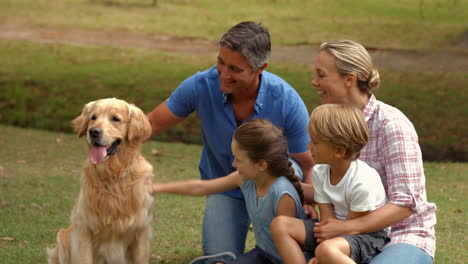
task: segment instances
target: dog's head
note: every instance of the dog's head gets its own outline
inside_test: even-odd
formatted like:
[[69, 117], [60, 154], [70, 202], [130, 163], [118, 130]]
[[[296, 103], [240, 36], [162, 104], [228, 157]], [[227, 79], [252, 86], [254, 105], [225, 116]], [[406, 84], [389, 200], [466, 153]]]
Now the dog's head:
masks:
[[80, 116], [71, 121], [73, 127], [80, 137], [86, 135], [88, 143], [90, 147], [89, 154], [89, 158], [92, 163], [97, 164], [103, 161], [116, 153], [121, 144], [142, 143], [151, 135], [151, 126], [145, 114], [137, 107], [122, 100], [110, 98], [91, 102], [85, 105]]

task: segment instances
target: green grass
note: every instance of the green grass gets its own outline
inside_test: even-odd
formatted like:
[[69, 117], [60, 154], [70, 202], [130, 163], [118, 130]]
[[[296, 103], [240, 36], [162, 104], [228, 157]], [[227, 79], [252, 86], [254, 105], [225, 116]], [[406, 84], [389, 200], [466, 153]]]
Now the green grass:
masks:
[[[23, 263], [45, 263], [45, 248], [54, 245], [56, 230], [68, 226], [70, 212], [79, 190], [79, 179], [82, 165], [86, 157], [86, 145], [83, 139], [79, 139], [76, 135], [36, 130], [30, 130], [0, 125], [0, 194], [0, 263], [10, 264]], [[468, 163], [425, 163], [426, 181], [428, 200], [436, 203], [438, 207], [436, 263], [457, 264], [463, 263], [468, 259], [466, 247], [465, 229], [468, 210], [465, 199], [467, 190], [466, 177], [468, 170]], [[152, 245], [152, 263], [178, 264], [187, 262], [194, 257], [202, 254], [201, 245], [201, 227], [204, 204], [204, 198], [172, 195], [157, 195], [156, 200], [153, 225], [155, 235]], [[155, 169], [155, 181], [165, 182], [199, 177], [197, 165], [201, 149], [198, 145], [156, 142], [152, 141], [144, 145], [143, 154]], [[151, 149], [159, 149], [163, 156], [150, 156]], [[247, 249], [253, 248], [254, 241], [250, 231]]]
[[[40, 44], [23, 41], [0, 41], [0, 90], [0, 123], [18, 126], [60, 131], [71, 131], [69, 121], [75, 117], [85, 103], [102, 97], [117, 97], [134, 103], [146, 112], [150, 111], [167, 97], [183, 80], [197, 71], [206, 69], [215, 63], [215, 58], [207, 57], [174, 55], [158, 52], [133, 49], [102, 47], [80, 47], [57, 44]], [[425, 72], [419, 73], [395, 71], [380, 69], [382, 77], [382, 85], [375, 93], [379, 99], [402, 110], [414, 124], [418, 132], [425, 157], [433, 157], [438, 155], [443, 158], [454, 157], [453, 153], [459, 153], [459, 160], [466, 160], [468, 151], [468, 123], [464, 121], [468, 113], [465, 103], [468, 99], [466, 88], [468, 84], [468, 72]], [[308, 66], [288, 63], [271, 63], [267, 70], [278, 74], [295, 87], [311, 111], [318, 103], [318, 99], [315, 90], [310, 83], [312, 69]], [[198, 120], [194, 114], [187, 120], [157, 139], [196, 143], [200, 142]]]
[[70, 0], [66, 1], [34, 0], [2, 0], [0, 4], [0, 23], [23, 25], [38, 27], [75, 28], [115, 30], [184, 36], [208, 39], [218, 39], [229, 27], [243, 20], [261, 21], [271, 29], [273, 44], [294, 44], [317, 43], [331, 39], [342, 38], [351, 38], [371, 46], [385, 48], [426, 49], [451, 47], [468, 28], [467, 16], [468, 0], [400, 0], [396, 1], [378, 0], [347, 1], [333, 0], [328, 1], [320, 0], [254, 0], [225, 1], [209, 0], [159, 0], [157, 6], [151, 6], [152, 0]]

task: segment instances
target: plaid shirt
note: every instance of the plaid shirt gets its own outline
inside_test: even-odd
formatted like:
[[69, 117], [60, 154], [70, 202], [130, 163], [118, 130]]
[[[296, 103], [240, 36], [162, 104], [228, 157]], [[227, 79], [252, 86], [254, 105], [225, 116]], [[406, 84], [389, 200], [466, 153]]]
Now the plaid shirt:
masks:
[[421, 152], [418, 142], [418, 136], [412, 124], [402, 112], [395, 108], [377, 100], [373, 94], [363, 111], [369, 130], [369, 143], [361, 150], [360, 159], [378, 171], [387, 194], [388, 202], [399, 206], [410, 207], [413, 212], [411, 216], [393, 225], [389, 236], [392, 241], [388, 244], [405, 243], [411, 244], [423, 249], [433, 257], [435, 252], [435, 232], [434, 227], [436, 223], [436, 205], [427, 201], [425, 186], [425, 178]]

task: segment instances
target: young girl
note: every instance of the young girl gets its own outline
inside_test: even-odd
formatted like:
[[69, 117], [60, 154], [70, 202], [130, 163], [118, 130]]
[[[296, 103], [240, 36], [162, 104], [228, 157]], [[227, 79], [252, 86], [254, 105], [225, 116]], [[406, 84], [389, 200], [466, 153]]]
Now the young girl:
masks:
[[270, 223], [274, 217], [281, 215], [304, 219], [307, 217], [302, 207], [303, 199], [303, 193], [299, 179], [294, 173], [294, 169], [288, 157], [287, 142], [281, 130], [265, 119], [252, 119], [237, 128], [234, 133], [231, 146], [234, 157], [233, 165], [237, 170], [227, 176], [209, 180], [191, 180], [169, 183], [153, 183], [153, 193], [171, 193], [198, 196], [222, 192], [240, 187], [243, 193], [249, 217], [253, 227], [257, 246], [252, 250], [240, 256], [234, 262], [235, 256], [229, 252], [196, 258], [191, 263], [195, 264], [210, 263], [282, 263], [281, 258], [275, 247], [270, 231]]

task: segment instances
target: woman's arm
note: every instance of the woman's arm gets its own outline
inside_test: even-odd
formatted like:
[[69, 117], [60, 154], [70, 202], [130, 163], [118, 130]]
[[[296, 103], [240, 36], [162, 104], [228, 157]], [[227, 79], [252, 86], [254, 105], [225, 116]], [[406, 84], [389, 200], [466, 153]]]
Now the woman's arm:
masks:
[[361, 217], [370, 213], [372, 211], [359, 212], [349, 211], [347, 216], [346, 219], [347, 220], [351, 220], [356, 218]]
[[374, 232], [376, 232], [394, 224], [408, 217], [413, 213], [411, 209], [407, 207], [402, 207], [389, 203], [364, 216], [349, 220], [342, 221], [334, 219], [329, 219], [323, 222], [317, 223], [314, 229], [314, 233], [317, 240], [319, 242], [342, 235], [350, 235]]
[[350, 234], [358, 234], [365, 233], [374, 232], [378, 231], [395, 224], [400, 221], [412, 215], [412, 209], [406, 207], [399, 206], [389, 203], [380, 208], [362, 217], [357, 218], [350, 221], [348, 228]]
[[231, 190], [240, 187], [242, 183], [242, 180], [237, 171], [236, 171], [226, 176], [214, 179], [206, 180], [190, 180], [167, 183], [154, 183], [153, 186], [152, 194], [161, 193], [169, 193], [185, 195], [196, 196], [201, 196]]

